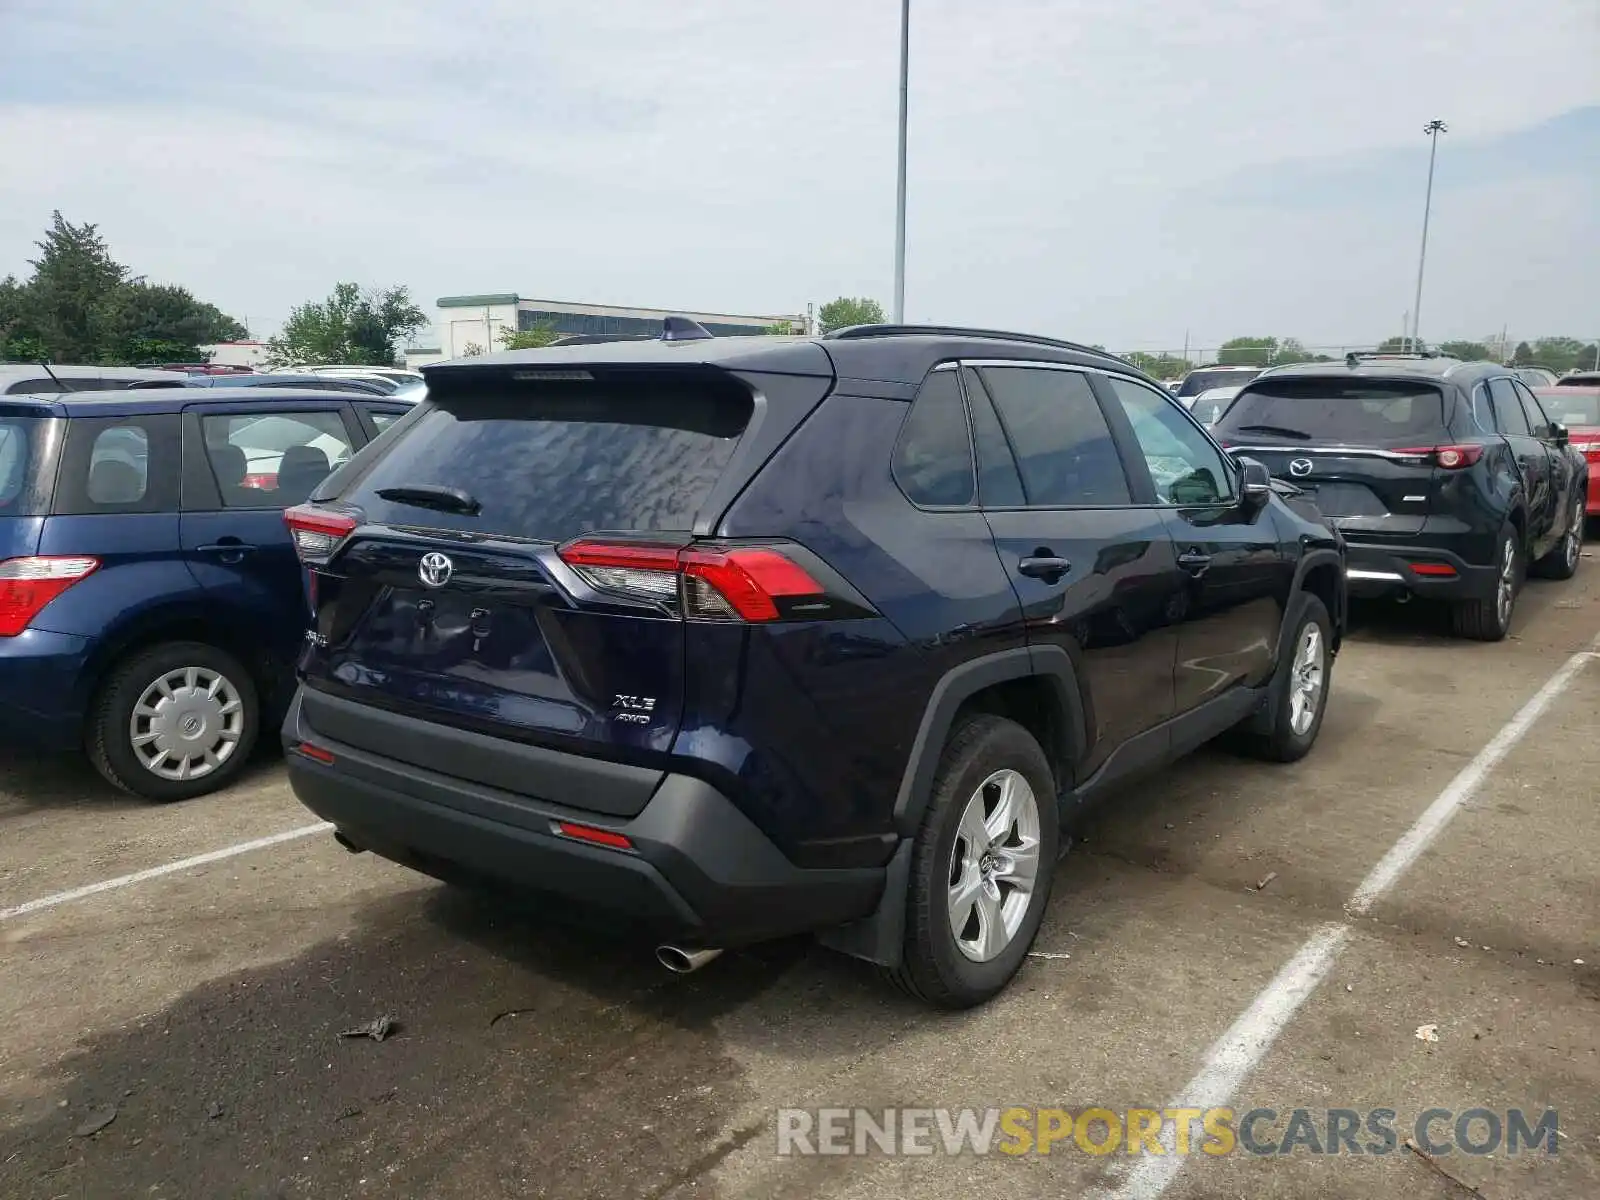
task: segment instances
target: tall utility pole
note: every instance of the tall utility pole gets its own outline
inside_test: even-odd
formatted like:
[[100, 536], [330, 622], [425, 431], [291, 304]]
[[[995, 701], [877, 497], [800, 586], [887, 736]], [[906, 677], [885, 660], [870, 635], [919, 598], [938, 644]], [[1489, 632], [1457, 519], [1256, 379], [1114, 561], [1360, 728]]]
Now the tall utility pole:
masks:
[[1430, 157], [1416, 292], [1412, 313], [1412, 352], [1420, 352], [1421, 345], [1419, 339], [1421, 303], [1431, 205], [1431, 194], [1433, 185], [1438, 135], [1449, 131], [1444, 120], [1434, 119], [1424, 127], [1424, 132], [1430, 136]]
[[902, 0], [900, 56], [897, 195], [894, 293], [892, 319], [894, 323], [903, 323], [904, 317], [907, 174], [907, 152], [910, 0]]

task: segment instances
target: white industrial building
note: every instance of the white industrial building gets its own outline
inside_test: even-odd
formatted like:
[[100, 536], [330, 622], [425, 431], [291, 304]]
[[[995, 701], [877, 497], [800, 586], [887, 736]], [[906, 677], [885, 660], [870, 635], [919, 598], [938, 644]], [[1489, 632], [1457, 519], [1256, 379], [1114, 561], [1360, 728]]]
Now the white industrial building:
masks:
[[773, 326], [785, 326], [799, 332], [806, 328], [806, 317], [792, 314], [763, 315], [706, 313], [677, 309], [656, 309], [522, 298], [515, 293], [446, 296], [438, 299], [435, 326], [426, 343], [405, 350], [406, 367], [414, 368], [442, 360], [501, 349], [501, 335], [504, 330], [528, 331], [544, 327], [563, 335], [615, 335], [660, 333], [662, 319], [672, 314], [692, 318], [717, 336], [766, 333]]

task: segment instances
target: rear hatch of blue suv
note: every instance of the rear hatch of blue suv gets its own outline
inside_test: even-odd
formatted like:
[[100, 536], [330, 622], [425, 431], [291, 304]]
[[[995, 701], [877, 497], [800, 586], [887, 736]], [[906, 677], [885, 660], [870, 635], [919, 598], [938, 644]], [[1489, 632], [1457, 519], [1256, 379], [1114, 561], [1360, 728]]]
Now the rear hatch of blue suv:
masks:
[[761, 465], [829, 391], [829, 359], [816, 345], [796, 342], [788, 355], [765, 352], [760, 373], [685, 361], [609, 367], [605, 345], [582, 367], [534, 367], [490, 360], [431, 372], [428, 401], [399, 436], [381, 439], [285, 516], [308, 574], [314, 620], [300, 664], [302, 684], [283, 729], [292, 783], [303, 803], [336, 825], [344, 843], [447, 878], [464, 873], [546, 891], [635, 920], [685, 944], [735, 945], [861, 916], [881, 891], [882, 871], [869, 862], [801, 866], [736, 800], [749, 750], [717, 728], [708, 713], [741, 702], [755, 629], [876, 619], [870, 604], [820, 559], [792, 541], [730, 541], [713, 536], [716, 521]]
[[88, 639], [35, 626], [35, 618], [50, 602], [97, 569], [99, 563], [93, 556], [40, 552], [51, 501], [57, 459], [66, 422], [48, 402], [0, 399], [0, 741], [7, 745], [60, 745], [76, 737], [75, 696], [78, 668], [88, 650]]

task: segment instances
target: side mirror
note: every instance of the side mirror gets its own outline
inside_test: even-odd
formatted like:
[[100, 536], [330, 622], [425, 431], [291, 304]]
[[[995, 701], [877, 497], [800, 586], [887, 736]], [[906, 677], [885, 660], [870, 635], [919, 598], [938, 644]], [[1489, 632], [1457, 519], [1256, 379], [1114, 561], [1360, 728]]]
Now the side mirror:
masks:
[[1568, 428], [1560, 422], [1551, 421], [1550, 429], [1552, 438], [1557, 447], [1567, 447], [1570, 442], [1570, 433]]
[[1240, 456], [1236, 458], [1240, 468], [1242, 501], [1247, 508], [1260, 508], [1266, 504], [1272, 492], [1270, 473], [1265, 465], [1251, 457]]

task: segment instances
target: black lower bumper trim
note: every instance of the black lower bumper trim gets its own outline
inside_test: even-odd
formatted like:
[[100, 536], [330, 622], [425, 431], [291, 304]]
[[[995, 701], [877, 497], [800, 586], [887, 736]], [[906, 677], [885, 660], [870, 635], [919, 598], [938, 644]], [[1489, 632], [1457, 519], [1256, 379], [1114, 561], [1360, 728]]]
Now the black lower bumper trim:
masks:
[[[1347, 541], [1347, 583], [1349, 594], [1357, 596], [1377, 596], [1400, 591], [1412, 592], [1420, 596], [1448, 599], [1470, 599], [1491, 596], [1496, 592], [1497, 572], [1494, 566], [1469, 564], [1454, 552], [1424, 545], [1402, 546], [1370, 544]], [[1448, 566], [1455, 574], [1443, 576], [1418, 573], [1413, 565], [1418, 563]]]
[[[830, 927], [863, 917], [875, 908], [884, 885], [884, 868], [808, 869], [797, 867], [721, 792], [701, 780], [670, 773], [639, 815], [623, 821], [512, 794], [348, 747], [304, 727], [298, 696], [283, 726], [290, 782], [299, 800], [356, 845], [397, 862], [444, 878], [481, 877], [568, 900], [694, 944], [727, 948]], [[562, 819], [602, 828], [627, 836], [633, 851], [596, 847], [554, 833], [554, 824]], [[309, 740], [333, 754], [332, 764], [313, 760], [294, 748]], [[519, 809], [515, 823], [486, 815], [506, 807]]]

